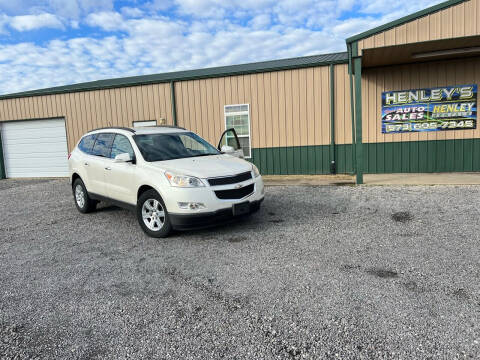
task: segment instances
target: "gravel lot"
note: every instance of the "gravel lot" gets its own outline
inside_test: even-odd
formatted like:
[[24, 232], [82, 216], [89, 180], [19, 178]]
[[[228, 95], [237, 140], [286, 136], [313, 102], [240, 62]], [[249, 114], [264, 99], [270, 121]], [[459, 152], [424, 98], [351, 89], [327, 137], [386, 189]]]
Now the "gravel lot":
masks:
[[84, 216], [76, 211], [68, 182], [64, 180], [21, 181], [3, 180], [0, 184], [0, 358], [137, 359], [206, 359], [341, 358], [345, 359], [400, 358], [480, 358], [480, 186], [381, 187], [326, 186], [322, 187], [268, 187], [265, 204], [256, 215], [237, 224], [198, 232], [178, 233], [167, 239], [152, 239], [143, 234], [132, 213], [105, 205], [95, 213]]

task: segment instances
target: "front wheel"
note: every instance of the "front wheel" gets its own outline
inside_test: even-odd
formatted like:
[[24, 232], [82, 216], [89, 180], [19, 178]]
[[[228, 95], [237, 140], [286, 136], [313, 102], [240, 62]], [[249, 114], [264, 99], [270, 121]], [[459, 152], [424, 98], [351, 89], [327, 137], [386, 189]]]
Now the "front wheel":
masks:
[[137, 214], [137, 218], [141, 227], [146, 234], [152, 237], [159, 238], [167, 237], [171, 233], [172, 228], [168, 212], [164, 203], [157, 191], [153, 190], [148, 190], [139, 197], [136, 210]]
[[97, 202], [89, 197], [88, 193], [84, 184], [81, 179], [75, 179], [73, 186], [73, 191], [75, 202], [77, 209], [82, 213], [88, 213], [96, 209]]

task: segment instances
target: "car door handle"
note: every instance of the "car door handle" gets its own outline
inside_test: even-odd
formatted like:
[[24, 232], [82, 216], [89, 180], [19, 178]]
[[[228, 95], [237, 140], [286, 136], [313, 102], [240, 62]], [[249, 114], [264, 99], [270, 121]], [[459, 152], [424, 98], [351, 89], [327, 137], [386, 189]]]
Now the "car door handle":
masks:
[[85, 166], [89, 166], [89, 163], [87, 162], [84, 163]]
[[105, 170], [111, 170], [111, 168], [109, 167], [105, 167]]

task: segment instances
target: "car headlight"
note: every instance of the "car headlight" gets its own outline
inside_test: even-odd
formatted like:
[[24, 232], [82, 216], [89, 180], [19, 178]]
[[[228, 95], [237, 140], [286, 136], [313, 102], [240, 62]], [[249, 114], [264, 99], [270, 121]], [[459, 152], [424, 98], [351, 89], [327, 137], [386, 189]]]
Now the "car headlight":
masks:
[[253, 164], [252, 165], [252, 170], [255, 178], [260, 176], [260, 173], [257, 167]]
[[199, 179], [195, 177], [183, 175], [180, 175], [169, 172], [165, 172], [165, 175], [171, 186], [178, 187], [186, 187], [190, 188], [195, 187], [203, 187], [205, 186], [203, 182]]

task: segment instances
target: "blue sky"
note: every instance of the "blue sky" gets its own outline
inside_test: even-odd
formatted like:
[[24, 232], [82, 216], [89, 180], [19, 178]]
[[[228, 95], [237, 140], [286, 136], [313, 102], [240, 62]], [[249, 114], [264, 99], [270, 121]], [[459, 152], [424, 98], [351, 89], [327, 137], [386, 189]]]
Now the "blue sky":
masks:
[[345, 38], [440, 2], [439, 0], [394, 1], [380, 0], [141, 0], [0, 0], [0, 94], [101, 79], [243, 63], [341, 51], [345, 51]]

